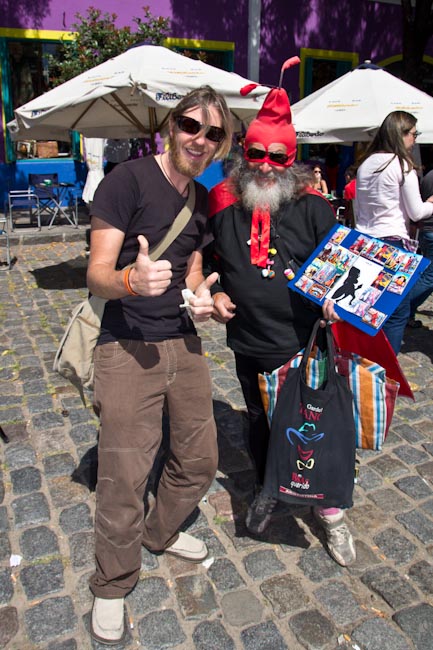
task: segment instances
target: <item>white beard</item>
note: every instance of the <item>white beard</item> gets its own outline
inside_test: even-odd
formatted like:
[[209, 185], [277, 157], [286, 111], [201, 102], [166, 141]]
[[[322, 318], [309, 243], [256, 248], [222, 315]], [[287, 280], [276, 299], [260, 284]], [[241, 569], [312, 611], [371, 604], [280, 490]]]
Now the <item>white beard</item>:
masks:
[[270, 172], [262, 177], [275, 180], [269, 185], [261, 185], [257, 183], [256, 178], [262, 176], [260, 171], [244, 170], [239, 180], [242, 197], [242, 202], [245, 208], [252, 210], [259, 208], [269, 207], [270, 212], [274, 213], [280, 208], [281, 204], [292, 199], [294, 195], [295, 183], [292, 177], [291, 169], [289, 168], [282, 173], [276, 172]]

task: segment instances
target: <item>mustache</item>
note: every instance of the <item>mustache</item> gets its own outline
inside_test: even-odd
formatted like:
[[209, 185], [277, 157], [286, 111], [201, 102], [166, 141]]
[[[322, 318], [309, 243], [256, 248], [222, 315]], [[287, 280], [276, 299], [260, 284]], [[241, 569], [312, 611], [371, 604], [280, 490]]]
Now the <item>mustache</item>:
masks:
[[256, 169], [258, 170], [252, 170], [248, 173], [251, 173], [252, 177], [252, 179], [255, 178], [271, 179], [275, 179], [278, 177], [277, 176], [274, 171], [271, 171], [267, 173], [262, 172], [260, 169]]

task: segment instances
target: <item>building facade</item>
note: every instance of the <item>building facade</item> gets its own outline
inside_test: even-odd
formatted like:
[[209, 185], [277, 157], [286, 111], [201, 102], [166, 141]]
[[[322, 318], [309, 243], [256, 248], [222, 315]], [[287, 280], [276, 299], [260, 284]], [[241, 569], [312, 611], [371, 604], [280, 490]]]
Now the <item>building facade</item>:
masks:
[[[195, 0], [146, 0], [151, 12], [170, 19], [170, 35], [165, 44], [179, 52], [198, 53], [207, 62], [269, 85], [277, 85], [281, 64], [285, 59], [296, 54], [301, 57], [301, 65], [286, 72], [284, 84], [293, 102], [335, 79], [367, 59], [397, 74], [402, 55], [401, 8], [398, 0], [342, 0], [337, 3], [309, 0], [241, 0], [235, 3], [222, 0], [206, 3]], [[82, 158], [79, 136], [72, 134], [70, 142], [28, 142], [12, 143], [7, 133], [6, 123], [13, 118], [13, 109], [47, 91], [53, 85], [49, 75], [48, 56], [55, 53], [62, 38], [71, 38], [71, 30], [77, 14], [86, 15], [89, 4], [86, 0], [75, 0], [67, 6], [60, 0], [50, 0], [46, 3], [27, 3], [18, 0], [8, 5], [0, 19], [1, 120], [0, 131], [0, 191], [26, 187], [28, 174], [57, 172], [60, 180], [82, 186], [86, 173]], [[134, 27], [133, 17], [142, 15], [142, 3], [135, 0], [126, 3], [121, 0], [94, 0], [90, 5], [105, 12], [117, 14], [117, 25]], [[433, 62], [433, 49], [430, 43], [425, 58], [427, 70]], [[433, 91], [433, 73], [430, 86]]]

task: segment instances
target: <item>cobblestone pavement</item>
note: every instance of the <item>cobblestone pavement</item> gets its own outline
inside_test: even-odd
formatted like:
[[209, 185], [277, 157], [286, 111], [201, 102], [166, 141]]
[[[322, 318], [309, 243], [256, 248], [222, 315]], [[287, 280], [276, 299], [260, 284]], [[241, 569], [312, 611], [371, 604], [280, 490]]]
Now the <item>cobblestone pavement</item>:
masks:
[[[186, 526], [209, 545], [213, 561], [210, 566], [192, 565], [163, 555], [155, 556], [143, 549], [140, 581], [126, 600], [131, 627], [125, 648], [196, 650], [279, 650], [357, 648], [364, 650], [433, 649], [433, 495], [432, 302], [422, 309], [423, 328], [408, 331], [400, 359], [410, 381], [416, 385], [416, 403], [401, 397], [383, 453], [360, 453], [360, 478], [355, 490], [355, 504], [347, 517], [356, 537], [358, 560], [354, 566], [345, 570], [330, 560], [308, 508], [294, 510], [280, 509], [263, 539], [248, 538], [243, 524], [246, 507], [252, 496], [253, 472], [244, 448], [245, 417], [231, 352], [225, 346], [224, 327], [212, 322], [200, 328], [213, 379], [215, 412], [219, 433], [220, 461], [218, 474], [205, 498]], [[16, 650], [101, 650], [104, 646], [91, 642], [87, 630], [92, 598], [86, 582], [93, 569], [93, 525], [97, 424], [91, 410], [83, 407], [73, 388], [51, 371], [54, 352], [72, 307], [86, 295], [84, 239], [27, 245], [18, 240], [12, 251], [16, 259], [12, 271], [0, 273], [0, 423], [11, 442], [0, 442], [0, 647]], [[12, 555], [21, 556], [21, 563], [11, 567]]]

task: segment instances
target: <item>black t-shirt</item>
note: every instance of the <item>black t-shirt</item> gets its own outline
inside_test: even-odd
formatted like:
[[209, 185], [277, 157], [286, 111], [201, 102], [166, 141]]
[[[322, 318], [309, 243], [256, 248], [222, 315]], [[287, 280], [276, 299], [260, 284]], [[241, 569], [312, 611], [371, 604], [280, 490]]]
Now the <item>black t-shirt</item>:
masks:
[[[239, 204], [231, 205], [209, 219], [215, 240], [206, 250], [206, 272], [217, 269], [220, 273], [220, 290], [224, 290], [236, 305], [236, 315], [227, 324], [227, 343], [235, 352], [252, 357], [280, 357], [286, 353], [288, 359], [306, 344], [314, 322], [321, 315], [321, 309], [297, 293], [288, 289], [284, 269], [291, 266], [295, 272], [307, 259], [336, 222], [333, 210], [324, 199], [316, 195], [306, 194], [299, 199], [288, 202], [279, 211], [276, 231], [277, 237], [270, 242], [279, 252], [273, 258], [274, 279], [262, 278], [261, 269], [251, 263], [249, 245], [252, 215], [241, 208]], [[219, 288], [214, 285], [213, 294]]]
[[[135, 260], [139, 249], [137, 236], [141, 234], [145, 236], [151, 248], [161, 241], [186, 201], [166, 179], [153, 155], [119, 164], [102, 181], [96, 191], [92, 205], [91, 215], [99, 218], [126, 234], [116, 267], [121, 269]], [[160, 258], [171, 261], [173, 278], [166, 292], [156, 297], [129, 296], [107, 302], [104, 313], [99, 343], [121, 339], [135, 339], [153, 341], [176, 338], [196, 330], [185, 309], [178, 306], [183, 302], [180, 290], [185, 289], [185, 278], [188, 261], [192, 253], [204, 244], [207, 228], [207, 190], [196, 182], [196, 206], [189, 223]]]

